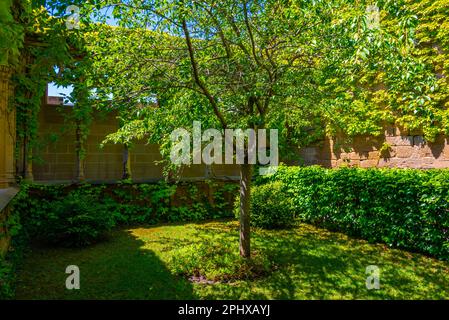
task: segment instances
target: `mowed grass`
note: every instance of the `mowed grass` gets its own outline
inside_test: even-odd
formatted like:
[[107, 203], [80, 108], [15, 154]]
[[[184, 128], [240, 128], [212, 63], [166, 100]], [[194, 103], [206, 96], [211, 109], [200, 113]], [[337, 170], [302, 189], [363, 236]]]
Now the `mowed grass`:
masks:
[[[112, 232], [108, 240], [84, 249], [59, 249], [37, 246], [26, 256], [18, 274], [17, 299], [449, 299], [449, 263], [422, 255], [389, 248], [381, 244], [370, 244], [365, 241], [351, 238], [339, 233], [331, 232], [305, 224], [289, 230], [252, 230], [252, 248], [269, 256], [275, 266], [269, 274], [260, 278], [223, 283], [204, 284], [191, 282], [184, 276], [174, 275], [170, 270], [170, 258], [175, 250], [194, 243], [219, 244], [234, 243], [238, 252], [238, 223], [234, 221], [215, 221], [213, 222], [126, 228]], [[65, 270], [68, 265], [76, 265], [80, 268], [81, 290], [66, 290], [65, 285], [66, 276]], [[369, 264], [380, 267], [380, 290], [370, 290], [366, 289], [366, 268]]]

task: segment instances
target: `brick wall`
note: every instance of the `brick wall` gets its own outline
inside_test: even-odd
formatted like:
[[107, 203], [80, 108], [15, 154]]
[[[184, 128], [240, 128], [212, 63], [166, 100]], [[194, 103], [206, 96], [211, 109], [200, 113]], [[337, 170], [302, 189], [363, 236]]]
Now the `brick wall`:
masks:
[[[370, 167], [409, 168], [429, 169], [430, 168], [449, 168], [449, 148], [448, 139], [443, 136], [438, 137], [435, 142], [431, 143], [425, 141], [423, 135], [417, 133], [413, 134], [406, 132], [401, 132], [396, 128], [388, 128], [383, 136], [375, 138], [371, 137], [356, 137], [351, 144], [340, 145], [335, 141], [327, 139], [319, 145], [300, 149], [300, 157], [306, 165], [316, 164], [326, 167], [352, 166], [366, 168]], [[384, 148], [384, 152], [379, 152], [385, 144], [390, 148]]]

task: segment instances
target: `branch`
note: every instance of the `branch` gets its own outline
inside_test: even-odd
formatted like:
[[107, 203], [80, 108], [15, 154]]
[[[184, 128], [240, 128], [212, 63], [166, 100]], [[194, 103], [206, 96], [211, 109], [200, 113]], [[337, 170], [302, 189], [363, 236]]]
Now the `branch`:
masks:
[[190, 36], [185, 19], [182, 19], [182, 28], [184, 32], [187, 46], [192, 67], [193, 75], [195, 83], [196, 83], [206, 97], [213, 108], [215, 113], [219, 120], [223, 128], [223, 129], [227, 129], [227, 125], [225, 120], [223, 116], [220, 112], [218, 108], [217, 104], [214, 98], [209, 91], [205, 85], [201, 80], [199, 76], [197, 63], [195, 59], [194, 51]]

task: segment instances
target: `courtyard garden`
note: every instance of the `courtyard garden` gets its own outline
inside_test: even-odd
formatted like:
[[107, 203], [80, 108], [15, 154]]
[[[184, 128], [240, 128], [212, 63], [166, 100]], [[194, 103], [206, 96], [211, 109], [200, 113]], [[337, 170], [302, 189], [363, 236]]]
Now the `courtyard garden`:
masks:
[[[275, 175], [263, 177], [255, 181], [251, 204], [252, 219], [251, 248], [252, 254], [250, 260], [241, 256], [238, 249], [239, 223], [233, 217], [239, 214], [239, 202], [232, 201], [237, 185], [233, 183], [210, 183], [92, 185], [62, 186], [23, 185], [21, 193], [14, 200], [14, 214], [9, 226], [18, 230], [14, 245], [21, 257], [15, 268], [15, 279], [9, 283], [17, 299], [447, 299], [449, 295], [449, 220], [446, 213], [449, 187], [448, 170], [435, 170], [323, 169], [319, 167], [299, 168], [281, 166]], [[72, 265], [78, 266], [81, 277], [79, 290], [66, 290], [66, 268]], [[378, 268], [378, 288], [371, 287], [369, 267]], [[213, 188], [213, 200], [206, 196], [206, 188]]]
[[449, 0], [0, 0], [0, 299], [113, 300], [166, 300], [277, 299], [289, 300], [354, 299], [449, 299]]

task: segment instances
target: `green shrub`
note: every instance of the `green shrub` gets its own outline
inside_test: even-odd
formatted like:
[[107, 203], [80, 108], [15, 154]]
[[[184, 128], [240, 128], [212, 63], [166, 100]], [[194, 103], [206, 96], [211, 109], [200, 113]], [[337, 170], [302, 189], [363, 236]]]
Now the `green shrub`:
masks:
[[[164, 222], [197, 221], [215, 218], [232, 217], [232, 202], [226, 199], [231, 199], [237, 185], [232, 183], [221, 184], [213, 182], [208, 182], [209, 187], [214, 191], [211, 204], [207, 193], [199, 190], [200, 183], [188, 182], [173, 184], [163, 182], [148, 184], [136, 184], [127, 182], [111, 185], [92, 185], [87, 183], [74, 185], [57, 185], [21, 184], [21, 190], [14, 200], [12, 205], [17, 216], [24, 223], [20, 232], [20, 236], [25, 242], [37, 238], [45, 240], [47, 236], [46, 227], [57, 228], [50, 236], [57, 238], [63, 233], [64, 227], [70, 227], [66, 218], [57, 218], [61, 213], [55, 216], [55, 210], [59, 212], [64, 211], [61, 207], [70, 206], [69, 202], [78, 203], [73, 207], [79, 211], [83, 210], [88, 213], [84, 216], [73, 213], [79, 217], [73, 223], [81, 223], [81, 219], [86, 218], [89, 222], [85, 228], [75, 227], [67, 231], [68, 236], [77, 231], [87, 236], [86, 244], [91, 242], [96, 233], [91, 229], [95, 227], [95, 220], [99, 223], [99, 233], [102, 233], [102, 225], [109, 225], [111, 217], [116, 225], [153, 224]], [[81, 238], [73, 242], [84, 243]], [[49, 225], [48, 218], [56, 225]], [[56, 240], [48, 242], [60, 242]]]
[[[283, 228], [287, 228], [293, 226], [295, 222], [295, 218], [290, 198], [286, 196], [286, 190], [284, 184], [279, 181], [274, 181], [268, 183], [253, 187], [251, 191], [251, 201], [250, 205], [251, 217], [250, 221], [252, 226], [268, 229]], [[237, 197], [234, 208], [236, 217], [239, 217], [239, 211], [240, 199]]]
[[13, 264], [5, 259], [0, 257], [0, 300], [10, 299], [13, 298], [14, 294], [14, 279]]
[[181, 247], [172, 251], [169, 263], [170, 270], [175, 274], [191, 277], [203, 278], [210, 281], [230, 281], [246, 279], [253, 279], [264, 275], [272, 269], [272, 264], [266, 255], [256, 250], [253, 250], [251, 259], [246, 259], [240, 256], [238, 250], [234, 244], [229, 242], [211, 243], [197, 243]]
[[449, 170], [379, 169], [361, 169], [357, 168], [325, 169], [318, 167], [280, 167], [275, 175], [259, 179], [258, 183], [263, 185], [275, 181], [283, 182], [285, 191], [284, 199], [291, 199], [292, 208], [301, 220], [336, 231], [341, 231], [353, 236], [364, 238], [372, 242], [382, 242], [389, 245], [430, 254], [449, 261]]
[[89, 195], [82, 195], [70, 194], [63, 199], [50, 202], [47, 207], [47, 212], [42, 216], [38, 222], [38, 226], [35, 230], [37, 238], [49, 243], [60, 246], [75, 247], [88, 245], [98, 240], [108, 231], [114, 226], [114, 222], [113, 215], [109, 212], [105, 206], [99, 203], [96, 197]]

